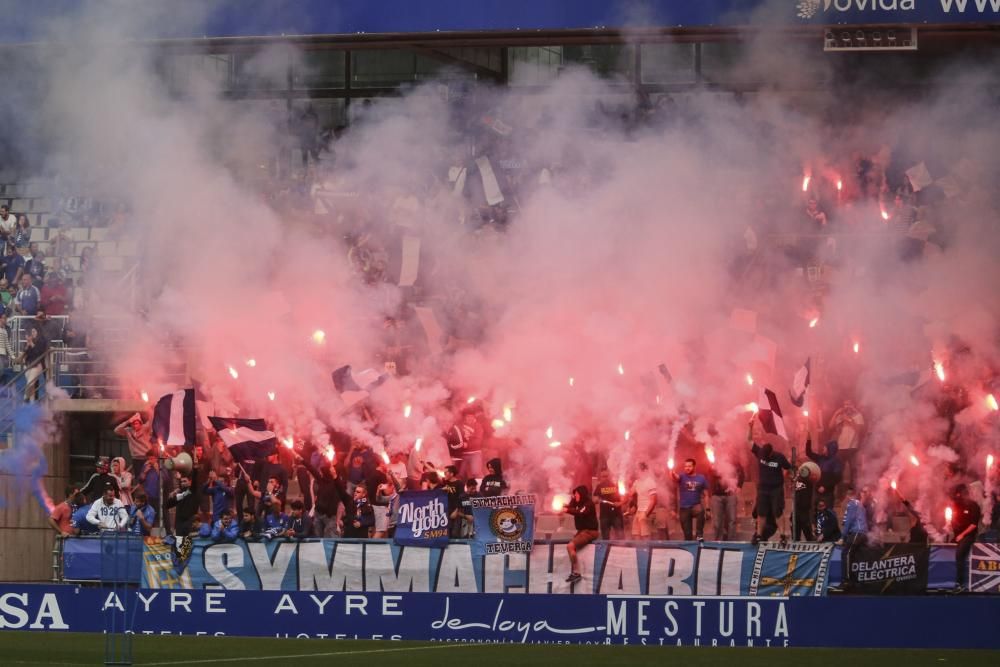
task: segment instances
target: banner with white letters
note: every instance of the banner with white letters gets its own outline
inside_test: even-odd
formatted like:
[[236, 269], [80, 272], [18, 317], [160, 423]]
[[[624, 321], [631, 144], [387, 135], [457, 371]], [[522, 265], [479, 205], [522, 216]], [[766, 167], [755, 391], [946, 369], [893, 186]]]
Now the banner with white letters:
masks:
[[442, 490], [430, 490], [426, 491], [405, 491], [400, 494], [398, 519], [394, 539], [397, 545], [417, 547], [442, 547], [447, 545], [449, 537], [449, 519], [447, 509], [447, 493]]
[[570, 569], [566, 543], [534, 543], [531, 552], [476, 555], [471, 542], [453, 539], [445, 548], [407, 547], [385, 540], [326, 539], [322, 540], [219, 543], [198, 539], [183, 576], [178, 576], [163, 557], [155, 540], [147, 539], [141, 586], [148, 588], [187, 589], [219, 588], [229, 590], [487, 593], [786, 597], [825, 595], [832, 545], [807, 543], [777, 544], [670, 542], [596, 542], [579, 551], [579, 570], [584, 579], [571, 585], [565, 581]]

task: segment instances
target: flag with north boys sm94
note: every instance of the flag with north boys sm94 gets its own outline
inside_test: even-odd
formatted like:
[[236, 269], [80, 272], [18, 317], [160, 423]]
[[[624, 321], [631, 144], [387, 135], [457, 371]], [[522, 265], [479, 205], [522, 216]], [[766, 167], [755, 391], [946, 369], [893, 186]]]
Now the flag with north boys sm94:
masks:
[[534, 510], [535, 496], [526, 494], [517, 495], [473, 498], [471, 501], [473, 512], [475, 534], [472, 544], [472, 554], [480, 556], [495, 554], [518, 553], [530, 553], [533, 546]]
[[440, 547], [448, 545], [449, 531], [449, 519], [447, 509], [447, 493], [442, 490], [430, 490], [426, 491], [405, 491], [400, 494], [399, 511], [394, 539], [397, 545], [424, 547]]

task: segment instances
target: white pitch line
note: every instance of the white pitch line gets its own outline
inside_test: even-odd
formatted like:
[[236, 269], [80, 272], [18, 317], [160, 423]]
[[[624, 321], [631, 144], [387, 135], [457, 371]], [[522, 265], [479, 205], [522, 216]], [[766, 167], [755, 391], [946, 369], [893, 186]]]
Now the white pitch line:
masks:
[[401, 652], [443, 649], [480, 646], [480, 644], [444, 644], [432, 646], [391, 648], [383, 649], [353, 650], [318, 653], [308, 653], [302, 654], [224, 658], [173, 661], [167, 662], [135, 663], [139, 665], [156, 666], [187, 664], [211, 664], [297, 658], [323, 657]]

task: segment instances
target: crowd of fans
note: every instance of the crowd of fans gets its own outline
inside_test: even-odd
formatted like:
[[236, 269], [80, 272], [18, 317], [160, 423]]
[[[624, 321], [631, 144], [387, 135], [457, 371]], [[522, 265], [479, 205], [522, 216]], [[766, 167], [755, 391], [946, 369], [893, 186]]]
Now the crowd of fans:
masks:
[[[116, 528], [148, 536], [161, 523], [167, 532], [219, 540], [302, 539], [312, 537], [391, 538], [396, 525], [400, 491], [438, 488], [447, 492], [451, 538], [473, 535], [469, 498], [508, 492], [499, 448], [491, 446], [492, 430], [483, 411], [461, 410], [445, 434], [453, 460], [440, 468], [420, 458], [418, 449], [383, 460], [363, 442], [333, 433], [334, 457], [308, 444], [297, 453], [280, 447], [277, 454], [248, 468], [236, 464], [217, 437], [191, 449], [194, 470], [182, 474], [161, 469], [162, 455], [150, 446], [148, 427], [138, 415], [120, 426], [116, 432], [127, 439], [132, 460], [103, 461], [83, 489], [71, 488], [51, 519], [63, 536]], [[802, 468], [754, 437], [742, 456], [718, 462], [706, 457], [688, 425], [678, 450], [689, 449], [680, 471], [654, 469], [640, 461], [630, 479], [612, 479], [607, 460], [586, 460], [573, 479], [579, 483], [559, 510], [573, 515], [577, 533], [570, 552], [594, 539], [670, 539], [675, 525], [685, 540], [713, 539], [718, 540], [789, 538], [844, 543], [849, 549], [899, 528], [893, 517], [909, 516], [908, 540], [927, 542], [926, 520], [899, 494], [890, 496], [889, 507], [877, 508], [873, 491], [861, 484], [867, 433], [863, 411], [847, 400], [801, 444], [819, 474]], [[917, 260], [930, 247], [946, 247], [948, 235], [931, 223], [944, 186], [913, 183], [903, 159], [884, 147], [870, 153], [831, 158], [807, 172], [797, 204], [781, 198], [761, 199], [731, 269], [733, 276], [774, 276], [773, 262], [799, 267], [809, 289], [803, 298], [809, 306], [821, 307], [824, 289], [817, 277], [852, 263], [851, 235], [873, 232], [885, 236], [903, 261]], [[522, 201], [563, 177], [586, 181], [580, 171], [520, 159], [517, 132], [472, 97], [452, 109], [462, 138], [430, 177], [413, 188], [453, 193], [461, 226], [456, 233], [487, 242], [516, 221]], [[378, 193], [337, 192], [338, 169], [351, 166], [350, 150], [316, 141], [317, 124], [311, 115], [295, 131], [301, 134], [303, 169], [289, 181], [268, 184], [267, 198], [275, 208], [291, 215], [335, 216], [357, 279], [367, 285], [396, 281], [390, 270], [403, 232], [393, 221], [401, 210], [411, 211], [404, 196], [389, 203]], [[31, 244], [30, 229], [7, 210], [0, 210], [0, 234], [6, 244], [0, 292], [9, 313], [36, 317], [25, 352], [13, 350], [0, 329], [0, 352], [7, 366], [35, 358], [51, 339], [42, 325], [47, 314], [70, 313], [78, 307], [75, 286], [62, 279], [56, 266]], [[381, 360], [389, 372], [401, 375], [416, 372], [432, 355], [413, 306], [432, 303], [446, 335], [445, 352], [482, 340], [490, 314], [453, 279], [434, 289], [421, 275], [404, 288], [398, 312], [385, 318]], [[950, 492], [966, 523], [951, 526], [951, 538], [970, 545], [982, 521], [969, 507], [969, 477], [959, 464], [952, 467]], [[628, 118], [630, 131], [663, 118], [642, 104]], [[988, 528], [1000, 528], [1000, 506], [995, 492], [983, 500]], [[740, 519], [753, 519], [754, 529], [741, 536]], [[339, 197], [337, 211], [322, 203], [329, 194]], [[759, 243], [768, 233], [784, 237], [778, 244]], [[787, 219], [800, 219], [801, 227], [788, 236]], [[427, 249], [421, 262], [434, 266], [433, 249]], [[594, 126], [610, 121], [605, 113], [597, 111]], [[792, 497], [792, 512], [785, 513], [786, 497]]]

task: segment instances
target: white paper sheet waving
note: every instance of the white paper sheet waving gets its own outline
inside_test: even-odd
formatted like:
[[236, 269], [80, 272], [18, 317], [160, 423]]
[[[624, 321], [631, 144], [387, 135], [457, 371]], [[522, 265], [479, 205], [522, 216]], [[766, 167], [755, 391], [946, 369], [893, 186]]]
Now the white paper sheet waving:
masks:
[[933, 184], [934, 180], [931, 176], [924, 162], [920, 162], [906, 170], [905, 173], [910, 182], [912, 187], [915, 192], [919, 191]]
[[467, 175], [467, 170], [465, 167], [461, 167], [456, 174], [454, 181], [455, 184], [453, 188], [452, 194], [457, 197], [462, 195], [464, 191]]
[[503, 203], [504, 197], [491, 164], [488, 158], [484, 156], [476, 159], [476, 164], [479, 169], [485, 196], [487, 203], [492, 206]]
[[422, 306], [414, 306], [414, 311], [427, 337], [429, 347], [433, 354], [439, 354], [443, 349], [443, 331], [438, 321], [434, 312], [431, 308]]
[[413, 286], [418, 276], [421, 241], [419, 237], [407, 235], [403, 237], [402, 250], [402, 257], [400, 275], [398, 285], [404, 287]]

